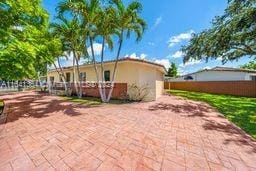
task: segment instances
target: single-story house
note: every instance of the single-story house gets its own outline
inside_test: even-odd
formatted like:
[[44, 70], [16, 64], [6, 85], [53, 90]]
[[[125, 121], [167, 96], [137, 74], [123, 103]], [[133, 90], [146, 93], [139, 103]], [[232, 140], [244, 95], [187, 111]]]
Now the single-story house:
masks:
[[[164, 75], [166, 72], [165, 68], [163, 65], [148, 61], [144, 60], [129, 58], [121, 58], [118, 62], [116, 74], [115, 83], [127, 83], [127, 94], [132, 94], [131, 85], [135, 85], [139, 88], [144, 89], [148, 89], [148, 92], [144, 99], [146, 101], [150, 101], [155, 100], [163, 94], [164, 88]], [[93, 64], [84, 64], [80, 66], [80, 71], [82, 74], [82, 80], [86, 82], [96, 82], [96, 76]], [[113, 61], [108, 61], [104, 62], [104, 76], [106, 82], [112, 80], [112, 75], [114, 68], [115, 60], [111, 60]], [[63, 70], [66, 76], [67, 82], [73, 82], [74, 78], [77, 82], [77, 74], [73, 75], [73, 67], [64, 67]], [[58, 74], [56, 70], [49, 70], [47, 76], [48, 82], [61, 82], [61, 79]], [[98, 72], [100, 70], [100, 63], [97, 63]]]
[[256, 80], [256, 70], [243, 69], [239, 68], [221, 67], [215, 67], [211, 69], [209, 69], [199, 70], [199, 71], [181, 76], [177, 78], [172, 78], [168, 80], [171, 81], [175, 81], [173, 82], [180, 81], [233, 81], [252, 80]]

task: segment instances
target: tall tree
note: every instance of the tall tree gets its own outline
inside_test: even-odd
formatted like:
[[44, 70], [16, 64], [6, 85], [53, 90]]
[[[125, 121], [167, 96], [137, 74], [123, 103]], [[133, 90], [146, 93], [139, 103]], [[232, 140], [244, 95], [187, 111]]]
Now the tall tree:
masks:
[[[45, 58], [49, 59], [46, 63], [47, 65], [53, 65], [59, 76], [63, 82], [64, 84], [65, 93], [67, 96], [68, 91], [67, 87], [65, 74], [62, 68], [60, 61], [60, 57], [62, 57], [66, 54], [64, 54], [64, 50], [63, 43], [62, 43], [60, 35], [59, 36], [57, 32], [53, 32], [55, 31], [53, 27], [50, 27], [45, 33], [44, 39], [40, 40], [45, 42], [42, 44], [45, 44], [44, 45], [42, 49], [40, 51], [40, 55], [45, 57]], [[41, 65], [45, 65], [45, 63], [40, 63], [42, 64]], [[57, 60], [58, 66], [56, 63]], [[40, 67], [40, 65], [38, 66]]]
[[249, 56], [255, 59], [256, 53], [256, 5], [256, 0], [228, 0], [228, 6], [222, 16], [216, 16], [210, 29], [207, 29], [200, 33], [194, 35], [190, 42], [188, 46], [183, 47], [183, 52], [185, 53], [184, 62], [186, 62], [192, 59], [198, 60], [205, 59], [215, 59], [221, 57], [223, 62], [226, 62], [232, 60], [236, 60], [244, 56]]
[[[114, 82], [116, 73], [117, 65], [120, 55], [121, 49], [123, 44], [124, 38], [130, 38], [131, 33], [135, 33], [138, 41], [140, 40], [144, 31], [146, 27], [145, 21], [139, 16], [142, 6], [139, 2], [135, 1], [131, 2], [128, 6], [125, 6], [121, 0], [111, 0], [110, 3], [103, 3], [99, 0], [67, 0], [59, 3], [59, 12], [66, 14], [73, 15], [79, 18], [79, 21], [82, 21], [82, 26], [83, 30], [84, 40], [90, 44], [91, 54], [88, 54], [86, 45], [85, 48], [85, 53], [87, 56], [91, 55], [92, 62], [94, 66], [97, 81], [99, 88], [99, 92], [101, 96], [102, 101], [107, 102], [110, 100], [113, 89]], [[112, 40], [117, 40], [118, 47], [115, 65], [113, 74], [111, 80], [111, 89], [107, 95], [103, 83], [102, 83], [100, 87], [100, 82], [105, 82], [104, 81], [104, 48], [107, 47], [111, 50], [116, 43]], [[102, 48], [100, 62], [100, 72], [99, 72], [93, 45], [96, 41], [102, 43]], [[113, 36], [117, 36], [117, 39], [113, 39]]]
[[[79, 39], [81, 40], [82, 39], [81, 43], [80, 50], [82, 56], [88, 59], [90, 58], [88, 54], [87, 47], [87, 41], [89, 38], [89, 43], [91, 46], [92, 56], [94, 63], [95, 68], [95, 72], [97, 76], [97, 81], [99, 81], [98, 74], [98, 70], [96, 66], [94, 51], [93, 46], [93, 42], [95, 38], [95, 24], [99, 19], [98, 10], [100, 10], [100, 4], [99, 0], [89, 0], [91, 1], [83, 0], [77, 0], [69, 1], [71, 0], [67, 0], [60, 2], [58, 5], [58, 14], [62, 16], [63, 17], [69, 15], [70, 15], [74, 18], [79, 22], [79, 26], [80, 27], [75, 30], [79, 30]], [[76, 58], [79, 60], [74, 60], [74, 64], [79, 62], [80, 58]], [[80, 87], [80, 95], [82, 95], [82, 91]], [[79, 65], [77, 65], [77, 69], [79, 69]], [[81, 84], [81, 77], [80, 79], [80, 86]]]
[[[59, 5], [59, 13], [66, 14], [71, 14], [75, 16], [80, 18], [82, 21], [82, 28], [83, 32], [84, 40], [88, 40], [90, 46], [91, 54], [88, 54], [86, 46], [85, 49], [84, 49], [87, 55], [87, 57], [92, 56], [92, 61], [94, 68], [96, 76], [96, 80], [98, 84], [100, 96], [101, 96], [102, 101], [105, 101], [102, 84], [100, 84], [100, 74], [99, 72], [95, 54], [94, 49], [94, 43], [96, 40], [96, 38], [100, 36], [99, 31], [97, 27], [100, 25], [101, 17], [103, 17], [103, 9], [101, 5], [99, 0], [77, 0], [71, 1], [67, 0], [62, 2]], [[103, 68], [102, 64], [101, 66], [101, 70]], [[103, 51], [102, 54], [103, 56]]]
[[63, 56], [65, 52], [67, 54], [72, 54], [74, 62], [73, 63], [73, 75], [77, 77], [79, 85], [77, 90], [77, 86], [76, 79], [73, 80], [75, 80], [74, 85], [76, 89], [78, 97], [82, 97], [82, 85], [81, 74], [80, 70], [79, 63], [81, 57], [84, 56], [84, 51], [85, 41], [83, 38], [83, 36], [81, 28], [81, 24], [77, 18], [73, 18], [69, 19], [65, 17], [60, 13], [57, 18], [57, 22], [51, 24], [51, 28], [53, 29], [53, 34], [58, 35], [60, 38], [62, 42], [63, 46]]
[[250, 62], [241, 66], [241, 68], [245, 69], [249, 69], [256, 70], [256, 61], [250, 61]]
[[172, 62], [170, 67], [168, 69], [167, 76], [172, 77], [176, 77], [177, 75], [177, 67], [175, 63], [173, 62]]
[[48, 27], [48, 15], [46, 11], [42, 8], [41, 4], [41, 0], [23, 0], [18, 2], [15, 0], [6, 0], [0, 2], [0, 79], [18, 79], [33, 78], [37, 78], [38, 73], [36, 67], [38, 62], [45, 63], [44, 57], [39, 55], [41, 47], [45, 45], [38, 40], [44, 39], [42, 32]]
[[115, 10], [111, 7], [107, 7], [107, 8], [100, 10], [99, 13], [100, 18], [96, 23], [97, 28], [96, 35], [102, 38], [101, 57], [100, 64], [101, 70], [100, 74], [101, 82], [101, 86], [98, 88], [100, 88], [102, 92], [102, 96], [101, 98], [103, 102], [107, 102], [106, 88], [105, 82], [104, 71], [104, 50], [107, 43], [108, 47], [108, 48], [112, 50], [113, 48], [113, 37], [114, 35], [118, 35], [118, 31], [116, 21], [116, 17]]
[[112, 95], [117, 69], [117, 65], [120, 57], [120, 53], [123, 45], [124, 39], [125, 38], [129, 38], [131, 34], [131, 33], [135, 33], [137, 42], [141, 39], [144, 32], [147, 26], [146, 22], [139, 15], [142, 9], [142, 5], [138, 1], [134, 1], [127, 5], [127, 8], [121, 0], [113, 0], [111, 2], [114, 4], [116, 11], [117, 18], [116, 16], [117, 29], [119, 30], [118, 47], [117, 53], [115, 61], [114, 69], [111, 80], [111, 88], [108, 95], [106, 100], [109, 101]]

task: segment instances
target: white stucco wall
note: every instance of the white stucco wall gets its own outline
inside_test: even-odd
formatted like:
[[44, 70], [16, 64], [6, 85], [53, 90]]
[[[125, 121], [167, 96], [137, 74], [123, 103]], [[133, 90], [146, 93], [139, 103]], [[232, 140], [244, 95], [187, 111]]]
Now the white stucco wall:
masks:
[[239, 72], [225, 71], [203, 71], [205, 72], [201, 72], [194, 74], [192, 74], [192, 76], [194, 79], [194, 81], [228, 81], [241, 80], [245, 80], [246, 78], [247, 73], [243, 72]]
[[[193, 77], [193, 80], [187, 80], [190, 81], [232, 81], [245, 80], [249, 80], [253, 79], [251, 77], [252, 75], [256, 75], [256, 73], [239, 72], [237, 71], [202, 71], [204, 72], [200, 72], [193, 74], [191, 74], [189, 75]], [[188, 81], [183, 79], [185, 78], [182, 76], [183, 77], [173, 78], [170, 80], [174, 82], [176, 81], [178, 82], [181, 81]]]
[[[135, 84], [141, 87], [148, 87], [149, 91], [148, 95], [146, 96], [145, 101], [150, 101], [155, 100], [162, 95], [162, 94], [164, 90], [164, 72], [163, 68], [153, 65], [141, 62], [131, 61], [123, 61], [118, 63], [115, 82], [118, 83], [127, 83], [128, 85], [128, 94], [130, 85]], [[96, 81], [96, 75], [94, 69], [95, 68], [91, 65], [89, 66], [81, 66], [80, 71], [82, 72], [86, 72], [86, 80], [89, 81]], [[60, 82], [58, 73], [54, 71], [50, 71], [52, 72], [48, 72], [48, 82], [50, 79], [50, 77], [54, 77], [54, 81]], [[104, 70], [110, 70], [111, 77], [114, 69], [114, 63], [107, 63], [105, 64], [104, 65]], [[73, 70], [71, 69], [65, 69], [65, 73], [68, 73], [67, 72], [71, 73], [71, 83], [73, 79]], [[98, 66], [98, 70], [100, 73], [100, 66]], [[77, 81], [77, 73], [75, 77]]]

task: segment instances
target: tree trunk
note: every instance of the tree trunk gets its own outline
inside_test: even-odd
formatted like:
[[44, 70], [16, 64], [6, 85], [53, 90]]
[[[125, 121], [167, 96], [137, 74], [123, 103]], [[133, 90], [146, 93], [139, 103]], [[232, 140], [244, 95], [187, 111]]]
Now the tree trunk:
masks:
[[77, 72], [79, 83], [79, 88], [78, 97], [81, 98], [82, 96], [82, 83], [80, 70], [78, 57], [77, 56], [75, 57], [76, 63]]
[[117, 54], [115, 63], [114, 68], [113, 75], [112, 73], [111, 85], [110, 90], [108, 94], [108, 96], [106, 100], [108, 102], [109, 102], [112, 95], [113, 90], [114, 86], [114, 83], [116, 74], [117, 66], [119, 59], [122, 46], [123, 42], [123, 31], [122, 29], [121, 36], [119, 41], [119, 45]]
[[59, 76], [59, 77], [63, 77], [62, 76], [59, 70], [58, 69], [58, 68], [55, 63], [52, 64], [54, 65], [56, 72], [57, 70], [57, 72]]
[[78, 84], [79, 84], [78, 89], [76, 93], [77, 93], [78, 98], [81, 98], [82, 96], [82, 89], [81, 85], [82, 85], [81, 81], [80, 74], [79, 62], [78, 57], [74, 49], [73, 51], [75, 62], [76, 63], [75, 66], [77, 70]]
[[102, 44], [101, 57], [101, 78], [102, 78], [101, 82], [102, 96], [103, 94], [102, 100], [103, 98], [103, 102], [106, 102], [106, 93], [105, 84], [104, 69], [103, 64], [104, 60], [103, 62], [104, 54], [105, 39], [104, 35], [103, 38]]
[[67, 91], [66, 78], [63, 71], [62, 66], [61, 68], [59, 57], [57, 57], [58, 65], [60, 69], [62, 76], [62, 80], [64, 84], [65, 94], [66, 95], [67, 95]]
[[103, 98], [102, 93], [102, 89], [100, 88], [99, 77], [98, 70], [96, 65], [96, 61], [94, 52], [93, 43], [93, 38], [91, 37], [89, 38], [90, 40], [91, 51], [93, 59], [93, 63], [95, 71], [97, 82], [98, 87], [101, 98], [102, 102], [103, 101], [102, 96]]
[[[76, 72], [75, 71], [75, 56], [74, 52], [72, 52], [73, 54], [73, 85], [75, 89], [76, 93], [76, 95], [78, 95], [78, 91], [75, 77]], [[71, 86], [71, 88], [72, 88], [72, 87]]]

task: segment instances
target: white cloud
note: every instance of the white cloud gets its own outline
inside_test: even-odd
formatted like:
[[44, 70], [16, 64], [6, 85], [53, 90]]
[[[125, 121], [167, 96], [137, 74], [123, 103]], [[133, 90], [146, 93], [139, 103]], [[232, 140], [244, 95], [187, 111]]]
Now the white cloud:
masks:
[[[96, 55], [100, 55], [101, 53], [102, 48], [102, 44], [98, 43], [94, 43], [93, 46], [95, 56]], [[90, 56], [92, 54], [91, 51], [91, 47], [90, 45], [87, 49], [87, 50]]]
[[222, 61], [222, 57], [219, 57], [215, 59], [218, 61]]
[[[73, 53], [66, 53], [65, 51], [64, 55], [66, 56], [61, 56], [60, 59], [60, 63], [61, 67], [64, 67], [73, 66], [73, 55], [74, 57]], [[81, 65], [85, 63], [86, 61], [86, 59], [82, 58], [81, 58], [79, 62], [79, 65]], [[50, 67], [49, 65], [49, 69], [55, 69], [54, 66], [55, 65], [51, 65]], [[57, 60], [54, 62], [57, 67], [59, 67]]]
[[156, 28], [162, 21], [162, 16], [159, 16], [155, 21], [154, 26], [153, 24], [153, 28]]
[[180, 41], [188, 40], [192, 38], [192, 34], [195, 33], [193, 30], [190, 30], [190, 31], [183, 33], [180, 34], [175, 36], [170, 37], [169, 41], [167, 42], [169, 47], [172, 47], [178, 43], [182, 42]]
[[148, 56], [147, 55], [143, 53], [140, 55], [140, 59], [144, 59]]
[[207, 66], [203, 68], [203, 70], [207, 69], [211, 69], [211, 67], [209, 66]]
[[136, 53], [132, 53], [130, 56], [130, 58], [138, 59], [139, 57], [136, 56]]
[[166, 69], [170, 67], [170, 63], [169, 59], [157, 59], [159, 60], [155, 60], [154, 62], [162, 65], [165, 66]]
[[190, 66], [202, 63], [202, 61], [196, 60], [191, 60], [187, 62], [184, 64], [182, 63], [178, 66], [183, 67]]
[[183, 75], [188, 74], [188, 72], [184, 70], [185, 69], [179, 67], [178, 70], [178, 75]]
[[145, 60], [147, 56], [148, 55], [143, 53], [138, 56], [137, 55], [136, 53], [132, 53], [131, 55], [127, 54], [126, 53], [125, 57], [129, 57], [135, 59], [140, 59]]
[[175, 53], [171, 55], [171, 57], [176, 58], [180, 58], [185, 55], [184, 54], [182, 51], [176, 51]]

